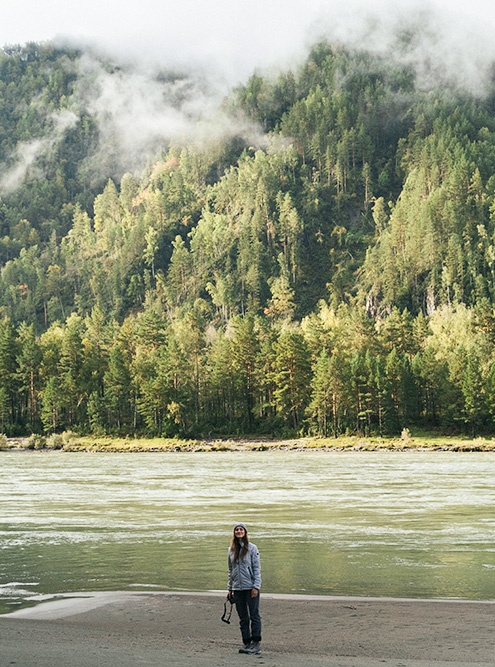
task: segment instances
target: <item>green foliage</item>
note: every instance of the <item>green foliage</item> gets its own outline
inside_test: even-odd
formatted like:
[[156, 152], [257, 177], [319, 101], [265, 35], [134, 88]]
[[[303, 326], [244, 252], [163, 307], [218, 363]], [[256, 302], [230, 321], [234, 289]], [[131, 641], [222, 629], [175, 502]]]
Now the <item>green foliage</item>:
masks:
[[[494, 431], [495, 346], [492, 328], [481, 327], [466, 308], [444, 310], [440, 317], [403, 318], [373, 321], [365, 312], [346, 307], [332, 312], [325, 307], [301, 323], [274, 325], [268, 317], [236, 316], [226, 324], [220, 320], [216, 326], [204, 318], [200, 301], [194, 309], [168, 321], [150, 310], [119, 325], [99, 319], [96, 313], [84, 320], [73, 314], [63, 325], [56, 323], [33, 344], [29, 326], [20, 325], [18, 332], [6, 321], [9, 340], [25, 342], [14, 349], [12, 386], [0, 386], [0, 407], [5, 430], [14, 434], [29, 432], [34, 424], [50, 435], [72, 427], [83, 433], [143, 434], [188, 437], [205, 433], [261, 433], [334, 435], [356, 433], [368, 436], [401, 433], [404, 428], [433, 427], [474, 434]], [[71, 431], [49, 441], [49, 448], [68, 444]], [[423, 342], [418, 348], [411, 333], [421, 327]], [[34, 349], [37, 355], [37, 373], [27, 363]], [[405, 334], [400, 322], [408, 324]]]
[[46, 440], [46, 447], [50, 449], [58, 450], [62, 448], [64, 444], [64, 440], [61, 434], [52, 433]]
[[29, 437], [26, 444], [26, 448], [32, 450], [40, 450], [46, 448], [47, 441], [45, 437], [41, 435], [36, 433], [32, 433]]
[[9, 436], [44, 431], [52, 448], [68, 441], [59, 431], [189, 437], [207, 433], [364, 434], [401, 434], [421, 426], [469, 432], [492, 432], [495, 425], [495, 135], [492, 94], [485, 99], [416, 89], [413, 70], [358, 52], [321, 44], [316, 45], [300, 69], [271, 78], [257, 74], [231, 94], [224, 108], [232, 111], [232, 123], [244, 113], [265, 135], [257, 150], [240, 136], [193, 146], [156, 146], [157, 159], [139, 176], [112, 170], [98, 177], [95, 160], [100, 128], [90, 110], [74, 108], [74, 90], [80, 85], [79, 52], [32, 44], [0, 52], [0, 163], [10, 175], [20, 152], [35, 142], [48, 146], [62, 120], [70, 121], [53, 150], [45, 150], [17, 183], [3, 181], [0, 205], [0, 430]]

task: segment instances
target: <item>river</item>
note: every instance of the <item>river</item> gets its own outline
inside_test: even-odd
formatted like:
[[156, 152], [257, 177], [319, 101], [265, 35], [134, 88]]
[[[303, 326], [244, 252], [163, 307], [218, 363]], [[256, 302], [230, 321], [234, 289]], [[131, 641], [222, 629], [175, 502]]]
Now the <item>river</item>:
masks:
[[226, 588], [227, 550], [234, 521], [245, 521], [262, 557], [263, 591], [276, 593], [425, 598], [495, 599], [495, 453], [434, 452], [274, 452], [247, 452], [110, 454], [47, 452], [0, 452], [0, 614], [61, 593], [118, 590], [221, 590]]

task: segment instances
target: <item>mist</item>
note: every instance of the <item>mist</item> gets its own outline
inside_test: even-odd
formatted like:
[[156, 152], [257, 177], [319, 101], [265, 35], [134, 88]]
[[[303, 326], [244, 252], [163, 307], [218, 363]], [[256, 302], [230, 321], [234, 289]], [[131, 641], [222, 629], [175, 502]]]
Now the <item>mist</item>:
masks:
[[157, 65], [161, 68], [185, 68], [215, 71], [217, 79], [230, 86], [243, 81], [256, 69], [284, 68], [302, 59], [316, 37], [382, 52], [394, 47], [392, 35], [418, 23], [422, 31], [415, 55], [422, 59], [421, 49], [425, 47], [427, 56], [443, 60], [444, 67], [469, 82], [473, 68], [470, 63], [494, 60], [495, 45], [491, 36], [495, 27], [495, 8], [482, 0], [471, 0], [468, 4], [457, 0], [375, 0], [371, 3], [361, 0], [348, 0], [344, 3], [334, 0], [251, 0], [247, 2], [220, 0], [210, 3], [194, 0], [87, 0], [84, 4], [73, 0], [46, 0], [42, 3], [32, 0], [7, 0], [2, 8], [2, 21], [0, 25], [0, 45], [36, 41], [56, 40], [82, 45], [89, 45], [117, 59]]
[[[225, 140], [233, 136], [243, 136], [251, 145], [263, 146], [262, 130], [241, 117], [231, 118], [220, 107], [231, 86], [244, 83], [255, 72], [271, 76], [281, 70], [299, 67], [315, 42], [323, 40], [353, 48], [358, 48], [415, 68], [418, 86], [427, 90], [438, 86], [482, 96], [492, 75], [495, 47], [491, 34], [495, 25], [495, 9], [486, 9], [479, 0], [464, 4], [439, 0], [427, 3], [375, 1], [370, 9], [362, 0], [352, 0], [344, 6], [332, 0], [298, 0], [239, 3], [218, 0], [213, 5], [196, 0], [172, 1], [144, 0], [140, 3], [112, 0], [103, 3], [90, 0], [84, 4], [51, 0], [41, 5], [31, 0], [20, 0], [5, 9], [0, 28], [0, 44], [50, 40], [60, 45], [83, 48], [86, 53], [76, 63], [78, 83], [68, 104], [68, 124], [54, 122], [50, 137], [18, 145], [0, 182], [0, 191], [13, 191], [26, 177], [39, 175], [40, 161], [85, 112], [91, 114], [99, 124], [100, 144], [92, 160], [92, 170], [117, 177], [126, 171], [137, 173], [164, 148], [170, 145]], [[112, 69], [104, 65], [110, 60], [120, 65]]]
[[48, 158], [62, 139], [68, 129], [74, 128], [79, 119], [77, 115], [71, 111], [66, 110], [50, 114], [49, 120], [51, 121], [52, 129], [44, 138], [19, 143], [15, 151], [10, 157], [10, 165], [0, 177], [0, 193], [7, 194], [14, 192], [28, 178], [39, 178], [43, 176], [43, 172], [39, 162], [44, 158]]

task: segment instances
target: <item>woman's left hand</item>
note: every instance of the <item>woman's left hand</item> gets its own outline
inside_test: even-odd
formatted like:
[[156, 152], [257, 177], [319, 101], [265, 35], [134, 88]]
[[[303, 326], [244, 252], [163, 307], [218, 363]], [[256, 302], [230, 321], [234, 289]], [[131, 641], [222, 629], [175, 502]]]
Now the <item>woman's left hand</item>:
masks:
[[252, 588], [251, 595], [252, 599], [253, 598], [257, 597], [259, 592], [258, 589], [254, 588]]

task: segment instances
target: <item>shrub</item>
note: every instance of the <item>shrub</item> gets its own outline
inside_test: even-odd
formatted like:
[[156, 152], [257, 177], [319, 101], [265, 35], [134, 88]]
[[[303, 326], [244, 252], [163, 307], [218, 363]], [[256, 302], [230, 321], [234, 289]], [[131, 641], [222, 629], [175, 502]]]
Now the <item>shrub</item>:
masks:
[[62, 442], [63, 440], [63, 445], [70, 445], [78, 436], [78, 434], [74, 432], [69, 430], [70, 431], [65, 431], [61, 434]]
[[34, 450], [38, 450], [43, 449], [46, 445], [46, 438], [40, 434], [32, 433], [29, 437], [27, 441], [27, 449]]
[[48, 438], [46, 442], [46, 446], [51, 449], [57, 450], [62, 448], [64, 444], [63, 436], [60, 434], [52, 433]]
[[0, 436], [0, 450], [4, 450], [8, 449], [8, 442], [7, 437], [5, 434], [1, 433]]

